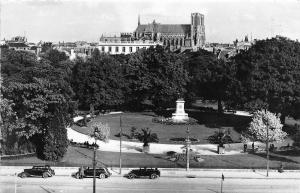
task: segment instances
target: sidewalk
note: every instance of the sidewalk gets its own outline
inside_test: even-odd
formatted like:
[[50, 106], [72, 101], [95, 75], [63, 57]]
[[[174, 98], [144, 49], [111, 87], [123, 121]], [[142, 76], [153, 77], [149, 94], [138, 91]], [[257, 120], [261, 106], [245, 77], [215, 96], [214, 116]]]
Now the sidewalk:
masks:
[[[295, 179], [300, 180], [300, 171], [294, 170], [286, 171], [282, 173], [280, 173], [274, 170], [269, 171], [269, 177], [266, 177], [266, 170], [260, 170], [253, 172], [253, 170], [242, 170], [236, 169], [238, 170], [226, 169], [191, 169], [188, 171], [184, 170], [186, 169], [168, 168], [167, 168], [158, 169], [161, 171], [161, 177], [165, 177], [192, 178], [221, 178], [222, 174], [228, 179]], [[120, 176], [119, 172], [119, 168], [113, 168], [112, 172], [114, 176]], [[122, 169], [122, 176], [130, 171], [130, 169]]]
[[[266, 177], [266, 170], [257, 170], [255, 171], [247, 169], [244, 170], [240, 169], [190, 169], [188, 172], [184, 169], [172, 168], [158, 168], [161, 172], [161, 177], [178, 178], [214, 178], [219, 179], [223, 173], [225, 179], [291, 179], [300, 180], [300, 170], [289, 170], [282, 172], [284, 173], [279, 173], [275, 170], [269, 170], [269, 177]], [[17, 174], [21, 172], [26, 168], [30, 168], [32, 167], [14, 166], [0, 166], [0, 176], [11, 176]], [[57, 176], [70, 176], [78, 171], [78, 167], [51, 167], [54, 169]], [[109, 168], [112, 174], [112, 177], [122, 177], [134, 168], [122, 168], [122, 174], [119, 174], [119, 168], [113, 167], [115, 168]]]

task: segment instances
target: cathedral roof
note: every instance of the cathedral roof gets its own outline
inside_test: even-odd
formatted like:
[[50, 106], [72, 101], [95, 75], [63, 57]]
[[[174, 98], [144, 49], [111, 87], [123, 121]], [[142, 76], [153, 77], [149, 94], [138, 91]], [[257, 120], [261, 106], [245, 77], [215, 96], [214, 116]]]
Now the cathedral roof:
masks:
[[150, 23], [152, 24], [147, 24], [139, 25], [135, 31], [140, 33], [147, 32], [151, 32], [168, 33], [185, 34], [190, 33], [190, 30], [191, 28], [189, 24], [164, 24]]

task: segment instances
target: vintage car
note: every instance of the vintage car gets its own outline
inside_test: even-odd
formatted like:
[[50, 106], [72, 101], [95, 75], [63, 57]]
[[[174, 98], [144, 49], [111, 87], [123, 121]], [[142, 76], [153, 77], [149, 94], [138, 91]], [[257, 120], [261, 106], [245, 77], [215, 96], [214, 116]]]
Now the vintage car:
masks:
[[44, 165], [46, 166], [34, 166], [30, 169], [23, 169], [25, 170], [17, 175], [22, 178], [35, 176], [39, 176], [44, 178], [51, 177], [55, 175], [55, 173], [53, 169], [51, 169], [49, 165]]
[[[110, 177], [112, 175], [108, 170], [108, 169], [104, 167], [100, 167], [95, 169], [95, 176], [99, 178], [100, 179], [102, 179]], [[86, 167], [88, 168], [83, 168], [83, 176], [81, 177], [93, 177], [94, 173], [93, 168], [92, 168]], [[75, 178], [79, 179], [81, 178], [80, 173], [80, 171], [79, 171], [75, 173]]]
[[156, 167], [155, 169], [149, 168], [141, 168], [139, 169], [135, 169], [130, 171], [127, 176], [129, 179], [145, 177], [149, 177], [151, 179], [155, 179], [159, 177], [160, 177], [160, 172]]

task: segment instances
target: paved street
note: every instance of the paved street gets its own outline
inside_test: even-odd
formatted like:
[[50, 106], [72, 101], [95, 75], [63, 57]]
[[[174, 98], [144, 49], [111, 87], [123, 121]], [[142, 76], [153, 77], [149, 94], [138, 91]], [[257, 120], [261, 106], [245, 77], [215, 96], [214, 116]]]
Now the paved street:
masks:
[[[137, 179], [131, 180], [121, 177], [110, 177], [112, 178], [101, 180], [97, 179], [97, 192], [105, 192], [112, 193], [116, 192], [120, 193], [138, 192], [160, 192], [169, 193], [174, 192], [209, 193], [220, 192], [220, 179], [214, 178], [191, 178], [169, 177], [162, 177], [159, 179], [154, 180], [146, 179]], [[75, 179], [69, 176], [56, 176], [52, 178], [45, 179], [39, 178], [29, 178], [23, 179], [12, 176], [0, 176], [0, 193], [14, 193], [16, 188], [16, 192], [21, 193], [78, 193], [82, 192], [87, 193], [92, 192], [92, 178], [80, 180]], [[254, 193], [258, 192], [269, 193], [293, 193], [291, 192], [300, 193], [300, 179], [225, 179], [223, 186], [223, 192], [228, 193], [240, 193], [245, 192]], [[17, 184], [15, 187], [15, 179]]]

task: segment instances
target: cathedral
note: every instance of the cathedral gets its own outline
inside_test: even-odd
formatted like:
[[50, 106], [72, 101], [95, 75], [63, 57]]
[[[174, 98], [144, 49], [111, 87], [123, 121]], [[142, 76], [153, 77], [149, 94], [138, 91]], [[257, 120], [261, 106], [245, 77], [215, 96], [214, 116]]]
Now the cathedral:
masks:
[[197, 50], [205, 45], [205, 32], [204, 19], [204, 15], [199, 13], [191, 13], [191, 24], [164, 24], [156, 23], [155, 20], [149, 24], [140, 24], [140, 16], [138, 19], [138, 25], [136, 29], [133, 34], [135, 40], [148, 40], [156, 42], [161, 42], [165, 46], [174, 51], [179, 49], [181, 50], [190, 49]]

